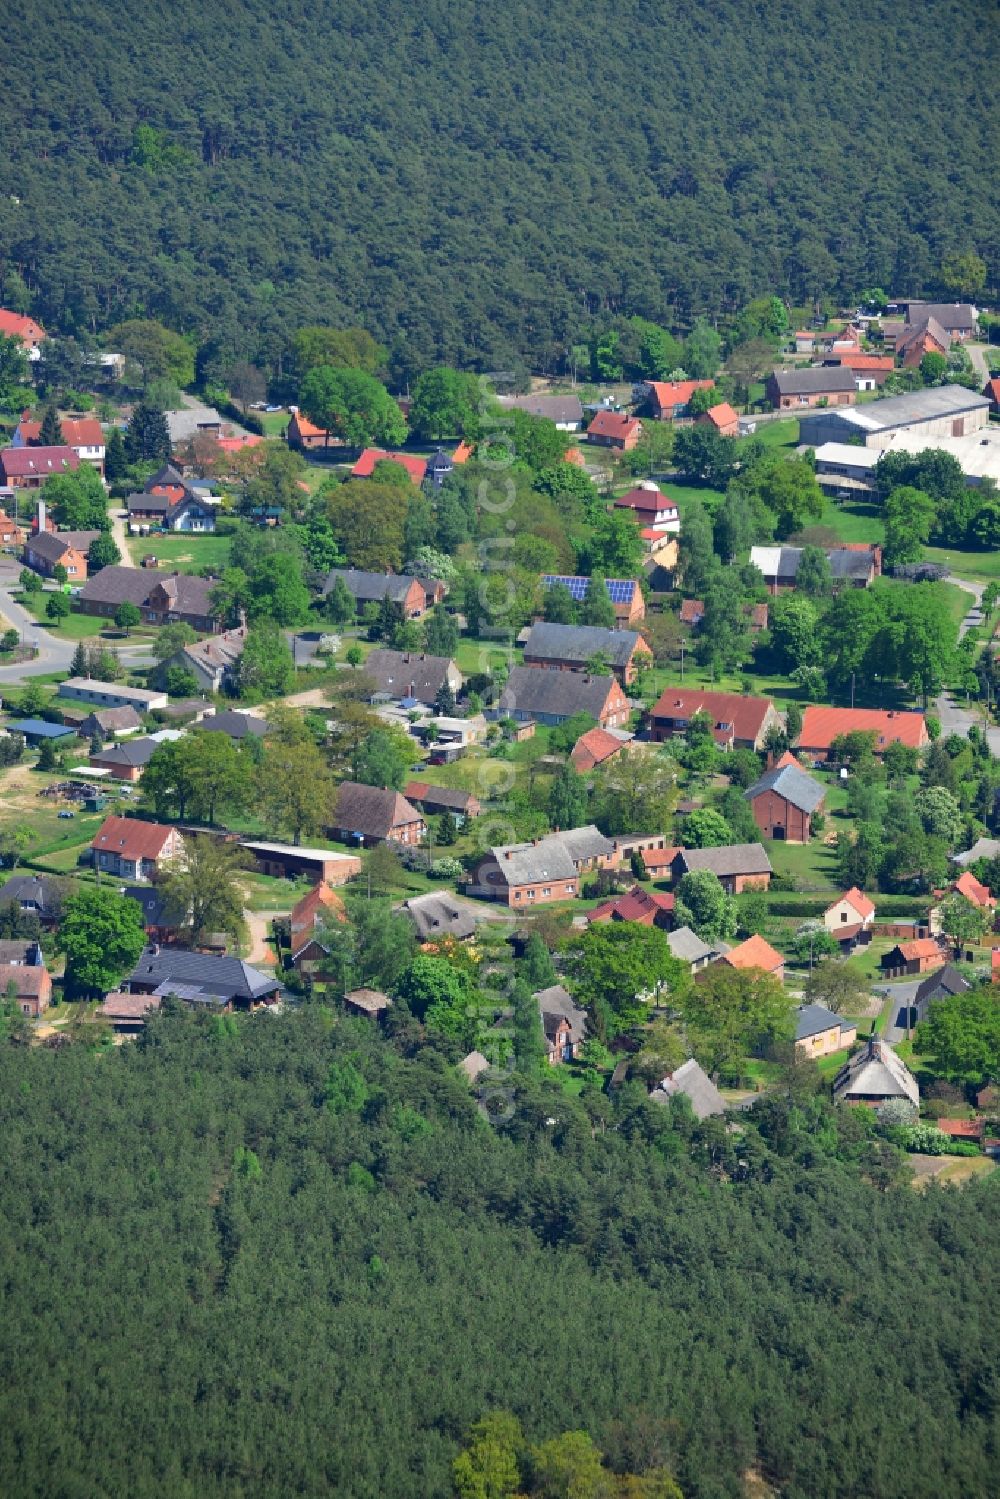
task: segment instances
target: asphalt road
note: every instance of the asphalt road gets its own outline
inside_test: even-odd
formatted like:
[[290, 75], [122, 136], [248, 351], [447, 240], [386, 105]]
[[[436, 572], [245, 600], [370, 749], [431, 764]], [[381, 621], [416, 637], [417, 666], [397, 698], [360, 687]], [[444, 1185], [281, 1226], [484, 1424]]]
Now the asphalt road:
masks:
[[[33, 660], [0, 667], [0, 684], [20, 683], [44, 674], [69, 671], [77, 642], [52, 632], [36, 621], [11, 595], [18, 587], [20, 564], [7, 558], [0, 562], [0, 614], [21, 633], [23, 639], [39, 647], [39, 655]], [[125, 668], [131, 669], [149, 666], [153, 660], [147, 644], [115, 642]]]
[[[934, 710], [940, 721], [943, 737], [953, 733], [967, 738], [969, 728], [974, 725], [981, 730], [984, 726], [984, 716], [978, 704], [968, 705], [959, 703], [949, 691], [945, 691], [936, 700]], [[974, 599], [960, 626], [959, 638], [980, 624], [982, 619], [980, 604], [984, 585], [953, 576], [948, 580], [965, 591]], [[987, 739], [992, 755], [1000, 757], [1000, 726], [988, 725], [986, 729]]]

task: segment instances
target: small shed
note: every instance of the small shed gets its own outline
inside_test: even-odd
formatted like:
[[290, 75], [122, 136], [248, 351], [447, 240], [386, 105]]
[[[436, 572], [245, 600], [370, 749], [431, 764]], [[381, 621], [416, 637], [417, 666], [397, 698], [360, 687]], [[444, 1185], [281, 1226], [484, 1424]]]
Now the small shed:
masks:
[[392, 1003], [391, 999], [380, 991], [368, 988], [360, 988], [344, 993], [344, 1004], [353, 1013], [381, 1021]]

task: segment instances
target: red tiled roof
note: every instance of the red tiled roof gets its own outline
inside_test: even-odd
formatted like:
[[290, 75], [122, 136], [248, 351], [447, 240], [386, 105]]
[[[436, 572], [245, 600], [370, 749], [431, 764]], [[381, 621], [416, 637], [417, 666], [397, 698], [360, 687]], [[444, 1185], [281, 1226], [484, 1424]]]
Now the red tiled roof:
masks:
[[738, 422], [738, 414], [728, 402], [722, 402], [708, 410], [705, 414], [715, 427], [720, 428], [726, 427]]
[[473, 446], [469, 443], [465, 441], [461, 441], [456, 448], [452, 456], [453, 465], [464, 464], [472, 457], [474, 450]]
[[366, 448], [350, 472], [353, 478], [365, 478], [371, 477], [377, 463], [390, 461], [401, 465], [415, 484], [420, 484], [425, 477], [427, 465], [426, 460], [415, 456], [381, 450], [374, 448]]
[[658, 912], [673, 913], [676, 897], [671, 893], [645, 891], [640, 885], [629, 891], [594, 908], [589, 918], [591, 923], [611, 920], [632, 921], [652, 926]]
[[1000, 376], [989, 380], [983, 390], [983, 394], [989, 397], [994, 404], [1000, 407]]
[[665, 849], [658, 849], [642, 850], [641, 855], [644, 866], [648, 873], [658, 872], [671, 866], [679, 850], [676, 845]]
[[879, 356], [860, 354], [849, 351], [840, 355], [840, 364], [853, 370], [866, 371], [892, 371], [894, 367], [894, 359], [890, 356]]
[[18, 964], [0, 964], [0, 988], [5, 993], [11, 983], [15, 985], [17, 997], [40, 996], [47, 985], [50, 977], [45, 966]]
[[939, 945], [934, 939], [926, 938], [898, 944], [898, 951], [905, 961], [912, 961], [932, 957], [940, 957], [941, 953]]
[[937, 1129], [954, 1139], [958, 1139], [980, 1141], [983, 1135], [985, 1123], [983, 1119], [966, 1120], [956, 1119], [940, 1119], [936, 1121]]
[[649, 387], [661, 409], [687, 406], [695, 390], [711, 388], [714, 382], [710, 379], [667, 382], [648, 382]]
[[779, 769], [789, 766], [796, 768], [801, 768], [798, 760], [794, 754], [787, 749], [776, 762], [772, 768]]
[[227, 437], [221, 437], [217, 439], [217, 444], [220, 450], [228, 453], [235, 452], [262, 444], [265, 440], [262, 435], [254, 433], [248, 433], [237, 436]]
[[722, 961], [737, 969], [761, 969], [766, 972], [771, 972], [783, 966], [784, 958], [760, 934], [754, 934], [745, 941], [732, 949], [724, 957]]
[[571, 751], [570, 759], [578, 771], [590, 770], [606, 761], [622, 750], [625, 742], [599, 727], [594, 727], [581, 735]]
[[[61, 416], [60, 425], [65, 445], [69, 447], [104, 447], [105, 437], [100, 422], [94, 418], [75, 419]], [[28, 444], [37, 444], [41, 430], [41, 422], [22, 419], [18, 425], [22, 440]]]
[[326, 436], [326, 430], [313, 423], [300, 412], [292, 413], [289, 425], [290, 429], [293, 425], [301, 438]]
[[731, 725], [734, 739], [753, 741], [760, 735], [769, 710], [773, 707], [772, 699], [747, 696], [741, 694], [698, 690], [687, 691], [681, 688], [673, 687], [665, 690], [650, 711], [653, 721], [659, 718], [689, 720], [699, 713], [707, 714], [716, 730], [721, 725]]
[[928, 742], [924, 714], [910, 711], [891, 711], [810, 706], [805, 709], [798, 743], [805, 750], [828, 750], [834, 739], [854, 731], [876, 733], [876, 752], [883, 750], [890, 742], [899, 742], [917, 749]]
[[8, 448], [0, 452], [0, 463], [7, 478], [17, 477], [30, 478], [36, 476], [45, 476], [70, 470], [76, 470], [80, 464], [80, 456], [69, 446]]
[[954, 890], [963, 896], [972, 904], [978, 907], [991, 908], [996, 904], [989, 889], [978, 880], [971, 871], [965, 870], [954, 884]]
[[639, 419], [626, 414], [602, 409], [595, 415], [587, 430], [587, 436], [601, 436], [624, 440], [642, 425]]
[[324, 915], [341, 922], [346, 921], [346, 915], [343, 901], [325, 881], [321, 881], [296, 903], [290, 914], [290, 929], [293, 939], [298, 939], [314, 930], [317, 920]]
[[875, 914], [875, 904], [856, 887], [851, 887], [827, 909], [831, 909], [842, 901], [847, 901], [863, 920]]
[[4, 309], [0, 309], [0, 334], [9, 337], [16, 337], [25, 342], [32, 343], [44, 338], [45, 334], [40, 324], [29, 317]]
[[109, 814], [91, 844], [93, 850], [119, 854], [130, 861], [158, 859], [174, 831], [172, 827]]
[[671, 511], [678, 512], [677, 502], [656, 486], [648, 487], [639, 485], [614, 500], [615, 508], [628, 508], [640, 515], [647, 513], [652, 516], [661, 511]]
[[570, 447], [564, 455], [563, 461], [577, 467], [584, 468], [586, 464], [584, 457], [580, 450], [576, 447]]
[[692, 599], [686, 599], [682, 602], [679, 614], [680, 623], [693, 625], [699, 623], [704, 616], [705, 608], [703, 601]]

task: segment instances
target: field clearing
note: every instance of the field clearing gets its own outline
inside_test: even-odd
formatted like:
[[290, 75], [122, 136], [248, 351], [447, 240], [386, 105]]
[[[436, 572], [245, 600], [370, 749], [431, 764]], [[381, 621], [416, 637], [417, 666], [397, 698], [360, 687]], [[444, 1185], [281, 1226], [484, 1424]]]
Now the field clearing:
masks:
[[907, 1157], [915, 1173], [912, 1185], [915, 1190], [923, 1191], [932, 1180], [944, 1185], [961, 1186], [972, 1180], [985, 1178], [995, 1171], [997, 1162], [987, 1156], [950, 1158], [946, 1156], [931, 1156], [915, 1153]]
[[161, 567], [185, 573], [197, 573], [206, 567], [221, 571], [228, 563], [231, 543], [229, 536], [184, 534], [162, 535], [128, 537], [128, 545], [134, 566], [139, 566], [144, 556], [155, 555]]

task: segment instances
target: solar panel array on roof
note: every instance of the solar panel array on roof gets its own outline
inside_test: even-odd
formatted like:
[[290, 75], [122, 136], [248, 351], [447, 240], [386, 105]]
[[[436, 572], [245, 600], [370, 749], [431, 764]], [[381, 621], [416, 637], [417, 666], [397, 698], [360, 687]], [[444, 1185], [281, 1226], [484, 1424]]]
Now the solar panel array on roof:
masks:
[[[558, 584], [567, 588], [574, 600], [580, 602], [586, 598], [589, 587], [590, 578], [558, 575], [543, 575], [542, 582], [546, 587]], [[606, 587], [611, 602], [617, 604], [626, 604], [631, 601], [636, 586], [633, 580], [619, 579], [606, 579]]]

